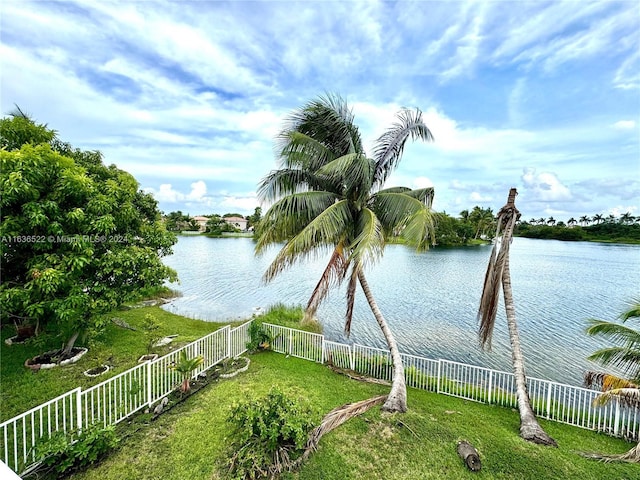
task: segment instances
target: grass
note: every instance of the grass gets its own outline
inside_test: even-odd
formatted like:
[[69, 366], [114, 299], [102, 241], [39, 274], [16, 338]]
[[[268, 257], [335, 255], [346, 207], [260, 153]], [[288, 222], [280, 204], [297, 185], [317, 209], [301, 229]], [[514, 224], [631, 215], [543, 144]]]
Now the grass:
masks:
[[[3, 328], [1, 332], [0, 355], [0, 377], [1, 381], [0, 404], [0, 421], [6, 420], [25, 411], [79, 386], [85, 388], [103, 381], [136, 365], [139, 357], [147, 353], [146, 341], [142, 330], [134, 331], [120, 327], [110, 322], [104, 332], [76, 364], [44, 370], [35, 373], [24, 367], [25, 360], [50, 350], [61, 348], [62, 339], [52, 334], [44, 334], [24, 344], [5, 345], [4, 340], [14, 335], [14, 328]], [[107, 318], [117, 317], [139, 330], [146, 314], [152, 314], [160, 325], [158, 336], [179, 335], [169, 346], [154, 349], [154, 353], [163, 354], [203, 336], [222, 327], [222, 324], [192, 320], [169, 313], [158, 307], [144, 307], [110, 313]], [[107, 374], [92, 378], [84, 376], [82, 372], [103, 363], [109, 364], [112, 368]], [[78, 341], [76, 346], [83, 346], [82, 342]]]
[[[529, 444], [518, 437], [518, 414], [513, 410], [471, 402], [427, 392], [409, 389], [409, 412], [403, 415], [382, 414], [377, 407], [323, 437], [318, 450], [298, 473], [283, 475], [283, 480], [444, 479], [548, 479], [615, 480], [640, 478], [640, 467], [628, 464], [606, 464], [582, 458], [577, 451], [619, 453], [628, 450], [633, 444], [600, 434], [553, 422], [541, 421], [542, 427], [559, 442], [559, 449]], [[387, 392], [388, 387], [357, 382], [333, 373], [324, 366], [270, 352], [254, 355], [248, 372], [232, 379], [213, 383], [148, 425], [137, 422], [120, 428], [139, 428], [99, 465], [70, 477], [78, 480], [225, 479], [229, 427], [225, 421], [233, 404], [246, 398], [265, 394], [274, 385], [306, 397], [323, 412], [345, 403], [364, 399]], [[465, 438], [479, 450], [483, 469], [476, 473], [469, 472], [456, 454], [456, 443]]]

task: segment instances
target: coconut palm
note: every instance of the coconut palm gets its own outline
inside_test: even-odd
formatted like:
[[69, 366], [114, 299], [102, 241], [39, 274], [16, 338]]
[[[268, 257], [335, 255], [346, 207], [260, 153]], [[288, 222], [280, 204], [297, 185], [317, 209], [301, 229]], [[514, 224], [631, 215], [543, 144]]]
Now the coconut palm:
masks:
[[595, 214], [592, 218], [593, 221], [597, 224], [603, 223], [604, 219], [603, 215], [599, 214]]
[[279, 138], [280, 168], [267, 175], [258, 187], [261, 201], [273, 204], [263, 217], [255, 251], [260, 254], [270, 243], [286, 242], [264, 274], [264, 280], [269, 281], [282, 271], [300, 260], [323, 253], [330, 253], [329, 261], [307, 304], [305, 319], [312, 318], [331, 288], [347, 281], [347, 305], [345, 319], [345, 333], [350, 334], [356, 288], [359, 283], [388, 344], [392, 356], [394, 371], [392, 389], [382, 409], [390, 411], [406, 411], [406, 391], [402, 361], [394, 336], [376, 303], [364, 273], [364, 267], [378, 260], [383, 254], [386, 238], [390, 235], [399, 234], [412, 244], [424, 249], [434, 242], [434, 215], [431, 208], [433, 188], [413, 190], [403, 187], [381, 188], [401, 158], [406, 141], [410, 138], [431, 141], [433, 136], [422, 120], [421, 112], [404, 109], [397, 113], [395, 124], [377, 139], [372, 158], [366, 156], [358, 128], [354, 123], [353, 115], [346, 102], [338, 96], [326, 96], [314, 100], [291, 114]]
[[588, 225], [591, 220], [591, 218], [585, 215], [582, 215], [579, 220], [581, 225], [585, 226]]
[[571, 227], [572, 227], [578, 223], [576, 219], [572, 217], [567, 221], [567, 224]]
[[[588, 335], [606, 337], [620, 345], [599, 349], [587, 358], [600, 363], [604, 366], [615, 366], [625, 373], [629, 378], [625, 379], [616, 375], [599, 372], [589, 371], [585, 374], [585, 383], [587, 387], [595, 386], [604, 392], [596, 400], [596, 404], [603, 405], [615, 399], [626, 406], [640, 410], [640, 331], [632, 328], [625, 324], [630, 319], [640, 319], [640, 298], [631, 302], [629, 308], [619, 316], [620, 322], [611, 322], [595, 319], [589, 319], [589, 326], [586, 331]], [[624, 454], [616, 455], [592, 455], [598, 459], [627, 461], [640, 463], [640, 443]]]
[[497, 215], [497, 226], [494, 245], [491, 254], [485, 277], [478, 315], [480, 323], [479, 336], [482, 348], [491, 349], [491, 342], [499, 300], [500, 283], [502, 285], [506, 315], [512, 352], [512, 359], [516, 389], [516, 394], [520, 419], [520, 435], [523, 439], [541, 444], [557, 446], [555, 440], [546, 434], [538, 422], [531, 406], [527, 388], [523, 353], [521, 349], [515, 314], [510, 274], [509, 257], [509, 249], [512, 238], [514, 226], [520, 215], [515, 205], [516, 189], [512, 188], [509, 193], [507, 204], [502, 207]]

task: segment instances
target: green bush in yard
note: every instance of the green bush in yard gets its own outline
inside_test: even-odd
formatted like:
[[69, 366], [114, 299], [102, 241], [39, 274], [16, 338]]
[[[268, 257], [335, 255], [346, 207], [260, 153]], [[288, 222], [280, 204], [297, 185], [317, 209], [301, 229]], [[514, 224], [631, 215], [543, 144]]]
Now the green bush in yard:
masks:
[[115, 447], [119, 441], [116, 435], [114, 426], [103, 427], [99, 425], [92, 425], [85, 428], [79, 435], [60, 431], [56, 432], [46, 439], [35, 446], [36, 458], [41, 462], [43, 467], [54, 470], [57, 474], [61, 474], [72, 469], [82, 469], [95, 462], [111, 449]]
[[319, 417], [319, 413], [313, 409], [307, 399], [297, 398], [290, 392], [285, 392], [273, 387], [265, 397], [250, 400], [234, 405], [227, 421], [232, 425], [233, 431], [230, 447], [231, 457], [229, 466], [232, 478], [239, 480], [251, 480], [271, 476], [283, 462], [297, 458], [304, 450], [308, 435], [314, 425], [314, 418]]

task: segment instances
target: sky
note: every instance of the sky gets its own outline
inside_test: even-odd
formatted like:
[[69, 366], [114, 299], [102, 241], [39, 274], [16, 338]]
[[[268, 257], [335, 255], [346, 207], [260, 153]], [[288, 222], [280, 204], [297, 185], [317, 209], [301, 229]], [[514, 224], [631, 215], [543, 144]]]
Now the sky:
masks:
[[343, 96], [352, 108], [368, 153], [402, 107], [419, 108], [436, 141], [432, 143], [407, 143], [402, 161], [385, 186], [435, 187], [434, 209], [454, 215], [477, 206], [498, 210], [506, 201], [510, 187], [518, 188], [517, 205], [525, 220], [552, 217], [565, 221], [572, 217], [629, 213], [640, 216], [640, 1], [452, 1], [448, 2], [290, 1], [53, 1], [3, 0], [0, 4], [0, 111], [4, 116], [17, 107], [58, 131], [59, 138], [83, 149], [102, 151], [105, 163], [114, 164], [136, 176], [141, 188], [153, 194], [163, 212], [180, 211], [194, 215], [234, 213], [249, 215], [260, 203], [255, 191], [260, 180], [279, 165], [273, 143], [289, 113], [326, 92]]

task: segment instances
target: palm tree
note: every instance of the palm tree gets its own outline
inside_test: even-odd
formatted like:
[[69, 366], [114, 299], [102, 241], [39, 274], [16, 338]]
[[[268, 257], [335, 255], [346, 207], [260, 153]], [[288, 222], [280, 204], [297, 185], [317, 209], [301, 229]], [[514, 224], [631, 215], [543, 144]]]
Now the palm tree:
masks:
[[550, 218], [546, 221], [547, 225], [552, 226], [556, 224], [556, 220], [552, 217], [548, 217]]
[[523, 354], [521, 349], [519, 336], [516, 322], [509, 266], [509, 249], [515, 224], [520, 215], [515, 205], [516, 189], [511, 187], [507, 202], [498, 213], [495, 240], [486, 273], [478, 315], [480, 323], [479, 336], [482, 348], [491, 348], [491, 341], [497, 312], [500, 286], [502, 284], [505, 308], [512, 352], [512, 360], [516, 385], [516, 393], [520, 418], [520, 435], [523, 439], [541, 444], [557, 446], [555, 440], [546, 434], [538, 422], [531, 406], [527, 388]]
[[337, 96], [326, 96], [312, 101], [291, 115], [280, 137], [280, 169], [273, 171], [262, 180], [259, 189], [260, 200], [272, 204], [261, 222], [256, 249], [257, 254], [273, 243], [286, 242], [263, 276], [266, 282], [299, 260], [325, 252], [332, 252], [328, 263], [308, 302], [305, 317], [312, 318], [331, 287], [338, 285], [347, 278], [347, 306], [345, 320], [345, 333], [350, 334], [356, 288], [359, 283], [388, 344], [393, 362], [394, 373], [391, 391], [382, 408], [388, 411], [406, 412], [406, 390], [402, 360], [394, 337], [375, 301], [364, 274], [364, 267], [378, 260], [383, 254], [386, 238], [397, 232], [411, 244], [424, 249], [434, 242], [434, 216], [431, 207], [434, 190], [430, 188], [415, 190], [403, 187], [380, 189], [401, 158], [405, 143], [409, 138], [432, 141], [432, 134], [423, 122], [421, 112], [404, 109], [397, 113], [397, 121], [376, 142], [372, 159], [366, 155], [358, 128], [354, 123], [353, 114], [344, 100]]
[[620, 218], [620, 222], [624, 224], [632, 224], [634, 220], [634, 218], [631, 214], [630, 212], [625, 212], [627, 213], [622, 214]]
[[578, 223], [575, 218], [571, 217], [567, 222], [567, 224], [571, 227]]
[[[640, 319], [640, 299], [636, 299], [630, 303], [630, 308], [620, 315], [621, 323], [593, 319], [589, 319], [589, 326], [586, 331], [588, 335], [607, 337], [621, 345], [600, 349], [587, 358], [598, 362], [605, 366], [617, 366], [630, 378], [626, 379], [613, 375], [599, 372], [589, 371], [585, 374], [585, 383], [587, 387], [595, 386], [602, 390], [602, 394], [597, 398], [595, 403], [602, 405], [614, 400], [618, 401], [627, 406], [640, 410], [640, 331], [628, 327], [625, 322], [630, 319]], [[619, 460], [640, 463], [640, 443], [624, 454], [616, 455], [593, 455], [597, 458], [607, 460]]]
[[599, 214], [595, 214], [592, 219], [596, 224], [601, 224], [604, 219], [603, 215]]
[[579, 220], [580, 224], [584, 226], [588, 225], [588, 224], [591, 220], [591, 218], [585, 215], [583, 216], [581, 216]]
[[544, 219], [546, 218], [540, 217], [537, 222], [539, 226], [540, 225], [544, 225], [546, 220]]

